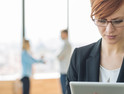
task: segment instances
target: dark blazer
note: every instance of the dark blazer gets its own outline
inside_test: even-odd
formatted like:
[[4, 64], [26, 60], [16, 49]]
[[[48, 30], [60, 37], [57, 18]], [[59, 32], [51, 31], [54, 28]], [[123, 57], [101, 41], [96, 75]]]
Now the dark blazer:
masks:
[[[83, 81], [87, 82], [85, 81], [90, 82], [99, 82], [99, 76], [100, 60], [101, 44], [102, 39], [100, 39], [100, 40], [96, 42], [86, 46], [78, 48], [75, 49], [72, 55], [70, 64], [67, 75], [66, 88], [66, 94], [71, 94], [70, 89], [69, 82], [72, 81]], [[123, 61], [120, 72], [118, 77], [117, 82], [124, 82], [124, 59]]]

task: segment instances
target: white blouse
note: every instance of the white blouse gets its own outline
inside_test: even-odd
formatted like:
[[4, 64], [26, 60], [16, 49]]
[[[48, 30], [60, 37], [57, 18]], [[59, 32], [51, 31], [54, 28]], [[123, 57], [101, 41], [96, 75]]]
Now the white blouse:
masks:
[[105, 69], [105, 68], [100, 65], [100, 71], [99, 82], [111, 82], [109, 83], [113, 82], [111, 83], [116, 83], [118, 76], [119, 76], [120, 68], [112, 70]]

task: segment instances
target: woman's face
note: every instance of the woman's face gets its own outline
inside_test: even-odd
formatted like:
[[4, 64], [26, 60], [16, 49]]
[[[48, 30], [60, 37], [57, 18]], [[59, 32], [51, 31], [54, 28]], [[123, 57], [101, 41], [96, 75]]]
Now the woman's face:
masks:
[[[110, 44], [123, 43], [124, 41], [124, 26], [120, 27], [116, 27], [114, 26], [109, 22], [106, 27], [102, 27], [98, 26], [99, 31], [103, 39], [104, 40], [106, 40], [104, 41]], [[124, 19], [124, 4], [123, 4], [118, 11], [117, 11], [110, 16], [106, 18], [107, 21], [116, 20], [114, 19], [119, 20]]]
[[26, 43], [26, 49], [29, 50], [30, 48], [30, 44], [28, 43]]

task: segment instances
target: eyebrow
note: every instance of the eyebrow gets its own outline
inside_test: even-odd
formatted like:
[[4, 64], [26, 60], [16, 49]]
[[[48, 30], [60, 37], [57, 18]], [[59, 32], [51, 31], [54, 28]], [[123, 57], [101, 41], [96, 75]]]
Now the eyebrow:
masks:
[[117, 17], [110, 20], [113, 20], [120, 19], [124, 19], [123, 15], [122, 17]]

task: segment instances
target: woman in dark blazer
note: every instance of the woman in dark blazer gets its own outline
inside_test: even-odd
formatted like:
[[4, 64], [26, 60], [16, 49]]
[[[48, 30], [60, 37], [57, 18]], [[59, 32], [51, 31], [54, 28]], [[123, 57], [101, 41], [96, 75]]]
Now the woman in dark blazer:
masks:
[[[67, 75], [66, 88], [66, 94], [71, 94], [69, 82], [74, 81], [96, 82], [124, 82], [124, 59], [123, 61], [124, 53], [124, 9], [124, 0], [91, 0], [92, 9], [91, 16], [92, 19], [97, 26], [100, 33], [102, 37], [101, 39], [94, 43], [78, 48], [75, 49], [71, 58], [71, 60]], [[107, 73], [109, 72], [110, 74]]]

